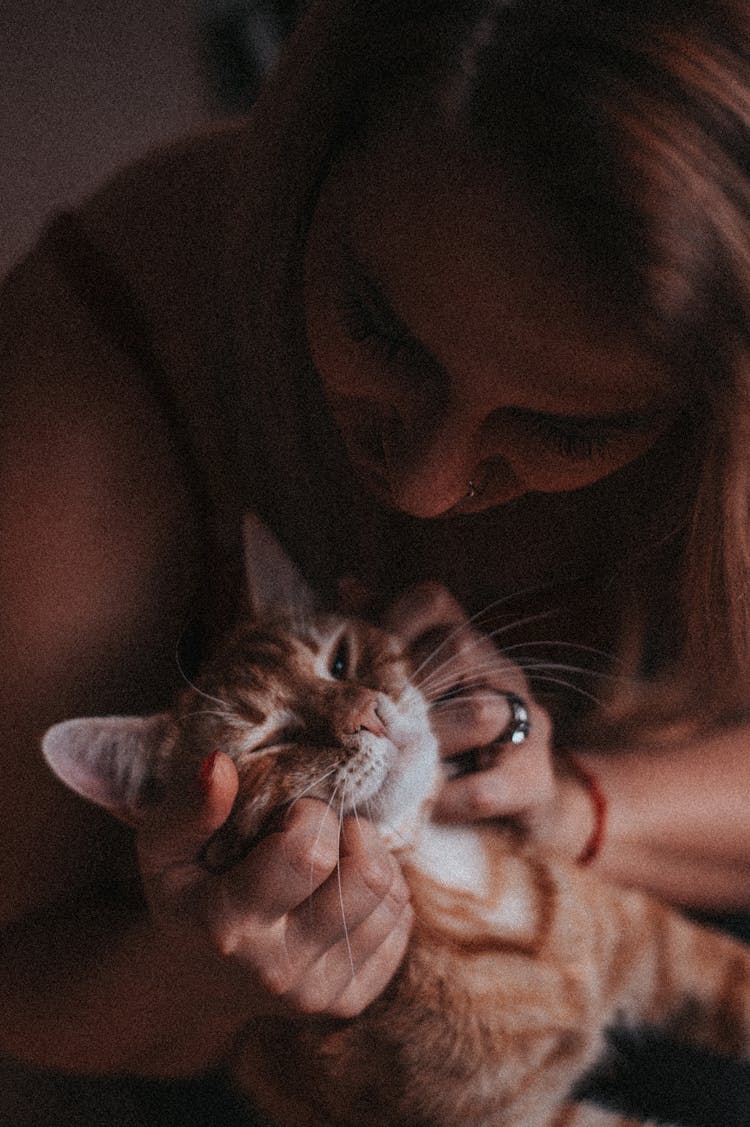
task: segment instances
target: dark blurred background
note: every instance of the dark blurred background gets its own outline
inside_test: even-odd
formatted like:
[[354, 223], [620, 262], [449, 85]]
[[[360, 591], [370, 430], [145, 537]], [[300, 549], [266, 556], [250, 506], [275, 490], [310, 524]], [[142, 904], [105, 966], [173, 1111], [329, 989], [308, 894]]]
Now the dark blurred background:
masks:
[[3, 0], [0, 9], [0, 275], [28, 248], [51, 211], [78, 201], [116, 169], [152, 147], [221, 117], [243, 112], [251, 105], [261, 77], [297, 16], [303, 0]]

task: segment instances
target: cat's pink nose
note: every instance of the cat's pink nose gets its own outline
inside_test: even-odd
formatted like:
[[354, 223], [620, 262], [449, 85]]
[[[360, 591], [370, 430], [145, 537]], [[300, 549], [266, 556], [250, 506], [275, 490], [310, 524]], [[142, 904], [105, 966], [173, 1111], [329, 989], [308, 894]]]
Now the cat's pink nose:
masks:
[[368, 699], [360, 701], [357, 706], [352, 712], [351, 719], [354, 732], [365, 730], [377, 736], [385, 736], [386, 731], [382, 721], [377, 711], [377, 697], [368, 697]]

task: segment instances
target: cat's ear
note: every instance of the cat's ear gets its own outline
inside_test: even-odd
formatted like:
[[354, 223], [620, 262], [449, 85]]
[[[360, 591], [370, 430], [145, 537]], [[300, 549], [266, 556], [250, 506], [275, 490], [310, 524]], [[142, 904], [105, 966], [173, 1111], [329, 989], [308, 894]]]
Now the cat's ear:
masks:
[[165, 731], [166, 716], [158, 715], [149, 717], [126, 717], [82, 718], [63, 721], [48, 730], [42, 740], [42, 752], [48, 764], [57, 777], [76, 793], [102, 807], [130, 825], [141, 820], [147, 800], [150, 769], [154, 753]]
[[304, 617], [316, 609], [317, 601], [311, 589], [274, 535], [255, 513], [247, 513], [243, 521], [243, 534], [247, 587], [251, 613], [257, 618], [265, 618], [280, 613]]

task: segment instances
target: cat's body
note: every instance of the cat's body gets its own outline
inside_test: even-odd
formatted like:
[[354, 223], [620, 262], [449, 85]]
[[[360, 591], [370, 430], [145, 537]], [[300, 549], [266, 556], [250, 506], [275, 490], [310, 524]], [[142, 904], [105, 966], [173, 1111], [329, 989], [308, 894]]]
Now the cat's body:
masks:
[[[419, 856], [407, 868], [418, 919], [406, 961], [388, 991], [354, 1022], [271, 1022], [250, 1031], [234, 1063], [236, 1078], [278, 1127], [457, 1127], [602, 1127], [629, 1124], [630, 1119], [589, 1104], [569, 1102], [572, 1089], [605, 1052], [605, 1028], [618, 1023], [660, 1025], [682, 1038], [746, 1057], [750, 1040], [750, 979], [747, 953], [723, 936], [704, 933], [667, 908], [640, 895], [609, 888], [560, 864], [512, 851], [485, 830], [464, 836], [461, 843], [490, 868], [494, 890], [472, 891], [470, 883], [448, 886], [425, 875]], [[451, 833], [440, 843], [450, 847]]]
[[605, 1028], [617, 1022], [666, 1026], [677, 1034], [733, 1055], [747, 1055], [750, 1044], [750, 953], [738, 943], [699, 928], [643, 894], [604, 885], [581, 869], [540, 856], [511, 834], [489, 826], [449, 827], [430, 823], [430, 805], [440, 778], [436, 744], [429, 730], [425, 700], [411, 683], [399, 642], [371, 626], [304, 608], [293, 613], [239, 629], [171, 716], [142, 720], [69, 721], [46, 735], [43, 749], [54, 770], [75, 789], [135, 822], [151, 797], [193, 776], [200, 761], [215, 747], [234, 757], [241, 787], [230, 821], [205, 850], [205, 863], [216, 871], [231, 865], [279, 809], [304, 794], [372, 819], [400, 857], [412, 890], [417, 923], [405, 962], [384, 995], [353, 1021], [264, 1020], [249, 1027], [228, 1064], [237, 1082], [277, 1127], [601, 1127], [631, 1122], [595, 1106], [568, 1102], [573, 1086], [603, 1053]]

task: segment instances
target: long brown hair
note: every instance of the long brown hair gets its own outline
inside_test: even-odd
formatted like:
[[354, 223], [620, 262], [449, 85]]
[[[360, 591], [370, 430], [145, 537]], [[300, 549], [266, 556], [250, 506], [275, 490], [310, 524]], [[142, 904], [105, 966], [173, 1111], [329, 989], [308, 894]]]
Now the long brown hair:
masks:
[[[669, 364], [684, 407], [680, 422], [686, 468], [683, 484], [668, 501], [683, 512], [677, 597], [670, 629], [676, 640], [670, 658], [682, 686], [700, 688], [700, 707], [714, 718], [748, 706], [750, 692], [750, 4], [738, 0], [316, 0], [268, 92], [268, 102], [285, 96], [290, 107], [282, 140], [287, 166], [301, 167], [302, 153], [317, 183], [340, 146], [366, 140], [370, 131], [389, 130], [402, 113], [418, 108], [516, 181], [529, 201], [539, 207], [568, 262], [592, 280], [605, 316], [612, 316]], [[307, 104], [300, 103], [298, 64], [307, 57]], [[642, 591], [641, 610], [649, 624], [648, 592]], [[313, 182], [307, 198], [311, 207], [317, 190]]]
[[682, 402], [686, 461], [695, 463], [681, 570], [677, 661], [683, 685], [703, 685], [702, 704], [719, 712], [750, 704], [750, 8], [744, 0], [696, 3], [685, 0], [499, 0], [447, 5], [438, 3], [400, 4], [401, 19], [389, 22], [389, 60], [360, 98], [370, 119], [382, 93], [417, 96], [507, 174], [517, 178], [526, 194], [542, 208], [567, 255], [582, 263], [614, 314], [670, 365]]

